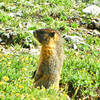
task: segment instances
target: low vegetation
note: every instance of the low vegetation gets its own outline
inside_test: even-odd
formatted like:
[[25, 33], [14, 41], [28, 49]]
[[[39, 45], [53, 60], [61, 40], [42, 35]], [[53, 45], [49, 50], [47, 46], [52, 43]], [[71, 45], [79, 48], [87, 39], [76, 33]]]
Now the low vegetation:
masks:
[[[13, 39], [11, 43], [4, 46], [0, 43], [0, 100], [28, 100], [29, 98], [33, 100], [66, 100], [68, 94], [73, 100], [77, 100], [80, 98], [87, 98], [91, 97], [96, 98], [100, 95], [100, 37], [90, 35], [85, 32], [84, 33], [83, 27], [80, 27], [79, 23], [76, 22], [80, 20], [78, 19], [77, 20], [72, 20], [75, 13], [73, 9], [75, 9], [80, 14], [80, 18], [81, 17], [83, 22], [87, 22], [89, 23], [91, 19], [91, 16], [94, 18], [94, 16], [90, 15], [90, 16], [85, 15], [82, 11], [82, 10], [85, 6], [87, 3], [80, 3], [77, 7], [76, 2], [73, 0], [41, 0], [41, 2], [33, 0], [34, 1], [28, 0], [19, 0], [13, 1], [15, 0], [9, 0], [4, 2], [0, 0], [0, 37], [2, 33], [3, 34], [7, 35], [12, 33], [16, 35]], [[73, 36], [79, 36], [85, 39], [85, 44], [77, 44], [77, 49], [74, 49], [70, 47], [74, 44], [72, 42], [68, 42], [64, 41], [64, 48], [65, 56], [64, 63], [61, 76], [60, 85], [60, 89], [61, 90], [57, 91], [51, 88], [47, 90], [45, 88], [41, 89], [39, 89], [33, 88], [33, 81], [31, 77], [33, 73], [36, 68], [39, 57], [39, 55], [34, 55], [30, 53], [25, 51], [21, 52], [22, 48], [27, 48], [31, 49], [30, 44], [34, 47], [33, 48], [37, 49], [39, 45], [32, 35], [31, 31], [33, 31], [40, 28], [53, 28], [59, 31], [62, 35], [67, 34]], [[4, 53], [3, 51], [6, 47], [9, 51], [12, 47], [13, 49], [14, 50], [10, 53]], [[88, 21], [84, 18], [82, 17], [84, 14]], [[90, 0], [89, 4], [90, 3], [94, 0]], [[72, 30], [76, 30], [73, 33]], [[97, 17], [100, 18], [100, 15]], [[76, 33], [80, 33], [81, 34], [76, 34]]]

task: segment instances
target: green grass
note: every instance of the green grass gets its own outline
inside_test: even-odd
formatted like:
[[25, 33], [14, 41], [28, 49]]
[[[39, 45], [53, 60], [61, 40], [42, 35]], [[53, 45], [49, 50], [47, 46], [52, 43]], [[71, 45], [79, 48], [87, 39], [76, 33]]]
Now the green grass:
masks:
[[[38, 56], [33, 56], [29, 54], [24, 53], [22, 54], [17, 55], [15, 54], [11, 55], [5, 54], [0, 54], [0, 92], [1, 96], [0, 98], [5, 98], [6, 100], [11, 99], [18, 99], [23, 98], [27, 99], [28, 97], [33, 98], [37, 98], [35, 99], [40, 100], [40, 98], [49, 98], [50, 100], [55, 97], [57, 98], [54, 100], [58, 100], [58, 98], [61, 98], [62, 100], [66, 100], [62, 98], [64, 98], [67, 97], [59, 93], [52, 89], [46, 90], [45, 89], [41, 90], [33, 88], [33, 80], [30, 79], [31, 75], [32, 77], [32, 73], [35, 69], [38, 61]], [[80, 91], [81, 91], [82, 95], [89, 95], [96, 96], [96, 88], [99, 87], [100, 87], [100, 81], [99, 83], [100, 77], [100, 65], [99, 61], [94, 55], [94, 54], [91, 55], [86, 52], [85, 54], [83, 51], [83, 55], [81, 52], [76, 52], [73, 50], [69, 50], [65, 52], [66, 56], [66, 57], [62, 71], [61, 79], [60, 83], [63, 84], [68, 84], [69, 82], [72, 83], [74, 88], [75, 88], [79, 87]], [[69, 90], [66, 90], [66, 94], [68, 91]]]
[[[78, 98], [89, 96], [93, 96], [93, 97], [97, 96], [97, 94], [96, 90], [100, 90], [100, 41], [99, 37], [94, 37], [90, 35], [85, 34], [81, 29], [78, 24], [74, 21], [72, 23], [68, 23], [67, 18], [72, 17], [73, 15], [71, 11], [70, 13], [70, 9], [74, 9], [74, 4], [76, 3], [72, 0], [48, 0], [41, 2], [26, 0], [30, 2], [30, 3], [19, 1], [21, 0], [15, 0], [17, 1], [16, 5], [12, 0], [6, 1], [8, 0], [5, 0], [6, 5], [4, 5], [4, 8], [0, 6], [0, 18], [0, 31], [4, 34], [10, 34], [6, 32], [5, 31], [6, 28], [11, 28], [11, 30], [17, 34], [16, 38], [14, 39], [14, 43], [13, 47], [15, 51], [15, 53], [13, 54], [6, 54], [2, 53], [2, 49], [0, 47], [0, 100], [19, 100], [21, 99], [28, 100], [29, 98], [35, 100], [45, 100], [43, 99], [51, 100], [55, 98], [55, 100], [66, 100], [66, 98], [67, 94], [71, 96], [73, 100], [75, 100]], [[78, 44], [77, 46], [78, 50], [70, 49], [69, 48], [72, 44], [72, 42], [66, 43], [64, 43], [65, 56], [64, 64], [62, 70], [61, 78], [60, 83], [60, 91], [57, 91], [51, 88], [47, 90], [43, 88], [44, 89], [37, 89], [33, 87], [33, 81], [35, 81], [30, 79], [31, 75], [32, 77], [33, 72], [36, 68], [38, 62], [39, 56], [28, 53], [22, 52], [24, 53], [16, 53], [20, 51], [21, 51], [22, 47], [21, 41], [22, 42], [24, 38], [25, 40], [25, 44], [31, 44], [34, 45], [35, 41], [34, 37], [33, 36], [30, 32], [30, 30], [34, 30], [42, 28], [52, 28], [60, 31], [61, 35], [66, 34], [74, 36], [76, 32], [71, 32], [71, 29], [79, 29], [82, 34], [78, 34], [78, 36], [83, 37], [86, 43], [85, 45], [83, 44]], [[81, 3], [81, 4], [77, 6], [77, 10], [80, 12], [81, 16], [83, 15], [82, 10], [85, 6], [85, 3]], [[8, 13], [14, 13], [15, 15], [14, 17], [10, 17]], [[16, 16], [17, 12], [21, 12], [22, 16]], [[87, 20], [83, 18], [84, 19], [82, 19], [85, 23]], [[12, 7], [16, 7], [14, 9], [10, 8]], [[9, 49], [11, 45], [8, 46], [8, 50]], [[89, 22], [91, 16], [89, 16]], [[48, 4], [42, 4], [44, 3], [42, 2], [46, 3]], [[30, 39], [32, 42], [30, 43]]]
[[[62, 82], [69, 83], [67, 82], [72, 82], [74, 87], [78, 88], [76, 87], [80, 86], [81, 91], [83, 94], [84, 95], [88, 95], [86, 94], [92, 95], [96, 95], [95, 90], [96, 92], [96, 88], [100, 86], [100, 84], [98, 84], [100, 79], [99, 74], [100, 76], [99, 70], [100, 72], [100, 67], [99, 69], [100, 65], [99, 60], [93, 55], [95, 54], [91, 54], [91, 55], [87, 53], [83, 54], [80, 53], [82, 52], [79, 53], [72, 50], [68, 50], [66, 53], [67, 56], [65, 61], [64, 63], [64, 67], [62, 73]], [[99, 54], [98, 55], [99, 57]]]
[[12, 18], [6, 14], [5, 14], [2, 12], [0, 12], [0, 22], [4, 23], [10, 21]]
[[78, 28], [78, 24], [74, 22], [71, 24], [72, 28]]
[[[44, 98], [45, 100], [45, 98], [49, 98], [49, 100], [53, 99], [54, 98], [56, 99], [54, 100], [59, 100], [57, 99], [62, 98], [64, 100], [65, 100], [66, 96], [66, 94], [64, 95], [51, 88], [52, 89], [45, 90], [47, 89], [37, 89], [33, 87], [33, 80], [31, 79], [32, 73], [32, 71], [34, 71], [36, 67], [35, 67], [37, 64], [37, 57], [32, 56], [28, 54], [24, 54], [24, 53], [19, 55], [13, 54], [15, 55], [0, 54], [0, 96], [1, 100], [6, 99], [6, 100], [10, 99], [14, 99], [18, 100], [23, 99], [27, 100], [28, 98], [32, 99], [41, 100]], [[53, 96], [52, 94], [53, 92]]]

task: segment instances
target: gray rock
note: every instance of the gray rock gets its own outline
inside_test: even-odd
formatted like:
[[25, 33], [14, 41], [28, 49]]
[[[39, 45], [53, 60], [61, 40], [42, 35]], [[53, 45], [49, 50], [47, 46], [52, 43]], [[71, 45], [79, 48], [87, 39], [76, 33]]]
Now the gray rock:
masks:
[[72, 41], [72, 43], [81, 44], [85, 44], [85, 43], [84, 39], [78, 36], [73, 36], [63, 35], [63, 38], [67, 41]]
[[11, 54], [11, 51], [8, 50], [2, 47], [2, 53], [5, 54]]
[[98, 5], [100, 8], [100, 0], [93, 0], [93, 4]]
[[90, 0], [82, 0], [82, 2], [88, 2]]
[[92, 21], [92, 22], [88, 24], [88, 28], [92, 29], [96, 29], [100, 30], [100, 19], [95, 19], [93, 20]]
[[16, 16], [21, 17], [23, 16], [23, 13], [20, 11], [16, 13]]
[[94, 36], [100, 37], [100, 32], [96, 30], [93, 31]]
[[88, 34], [93, 36], [95, 37], [97, 37], [95, 36], [100, 37], [100, 32], [99, 31], [95, 29], [95, 30], [88, 32]]
[[95, 26], [95, 28], [100, 29], [100, 19], [99, 21], [93, 20], [92, 24], [93, 22]]
[[8, 30], [4, 30], [7, 32], [3, 34], [0, 34], [0, 38], [1, 38], [0, 42], [5, 42], [7, 44], [13, 43], [12, 44], [14, 43], [14, 40], [17, 35], [15, 32], [8, 32]]
[[97, 16], [100, 14], [100, 7], [99, 7], [95, 5], [91, 5], [89, 6], [84, 9], [83, 8], [83, 12], [87, 14], [91, 14]]
[[100, 34], [100, 32], [96, 30], [94, 30], [93, 33], [96, 34]]
[[93, 35], [93, 33], [92, 32], [88, 32], [89, 35]]
[[77, 45], [76, 44], [72, 44], [72, 48], [75, 50], [77, 50]]
[[10, 13], [8, 14], [10, 17], [14, 17], [16, 15], [14, 13]]
[[77, 3], [86, 2], [90, 1], [88, 0], [75, 0]]

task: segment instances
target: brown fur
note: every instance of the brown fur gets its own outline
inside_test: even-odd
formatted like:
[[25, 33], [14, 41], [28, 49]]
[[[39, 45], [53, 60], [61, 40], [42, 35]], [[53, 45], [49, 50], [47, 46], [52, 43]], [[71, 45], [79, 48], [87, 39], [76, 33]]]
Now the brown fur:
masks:
[[40, 57], [37, 68], [36, 67], [36, 72], [34, 76], [34, 81], [35, 87], [38, 87], [39, 85], [40, 89], [43, 85], [45, 88], [49, 88], [51, 85], [55, 85], [53, 86], [58, 88], [59, 87], [59, 83], [61, 71], [63, 63], [63, 50], [61, 37], [59, 33], [59, 32], [56, 31], [52, 29], [38, 29], [40, 30], [36, 30], [34, 33], [35, 38], [37, 38], [37, 40], [41, 43], [42, 47], [41, 50]]

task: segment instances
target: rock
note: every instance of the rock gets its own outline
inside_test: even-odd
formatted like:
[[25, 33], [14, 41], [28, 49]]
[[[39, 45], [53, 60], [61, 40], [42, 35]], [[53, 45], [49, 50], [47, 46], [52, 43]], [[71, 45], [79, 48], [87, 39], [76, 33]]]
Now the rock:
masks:
[[92, 22], [95, 26], [95, 28], [100, 30], [100, 19], [99, 21], [93, 20]]
[[89, 35], [93, 35], [93, 33], [92, 32], [88, 32]]
[[95, 18], [95, 21], [100, 22], [100, 18]]
[[4, 43], [8, 44], [12, 43], [13, 45], [14, 41], [14, 40], [17, 35], [15, 32], [10, 32], [9, 34], [8, 30], [9, 29], [5, 30], [7, 33], [0, 34], [0, 40], [1, 38], [0, 42], [6, 42]]
[[88, 2], [90, 0], [82, 0], [82, 2]]
[[85, 44], [85, 43], [84, 39], [78, 36], [73, 36], [63, 35], [63, 38], [67, 41], [72, 41], [73, 43], [80, 44]]
[[100, 34], [96, 35], [100, 38]]
[[3, 54], [12, 54], [12, 52], [2, 47], [1, 51], [2, 51]]
[[14, 17], [16, 15], [14, 13], [10, 13], [8, 14], [10, 17]]
[[100, 30], [100, 19], [96, 19], [92, 20], [92, 22], [88, 24], [88, 26], [87, 27], [91, 29], [96, 29]]
[[93, 4], [98, 5], [100, 8], [100, 0], [93, 0]]
[[77, 50], [77, 45], [76, 44], [72, 44], [72, 48], [75, 50]]
[[100, 34], [100, 32], [96, 30], [94, 30], [93, 33], [97, 35], [98, 34]]
[[88, 34], [93, 36], [95, 37], [97, 37], [95, 36], [100, 37], [100, 32], [99, 31], [95, 29], [96, 30], [90, 31], [89, 30]]
[[91, 14], [97, 16], [100, 14], [100, 7], [99, 7], [95, 5], [91, 5], [89, 6], [84, 9], [83, 8], [83, 12], [87, 14]]
[[78, 3], [87, 2], [90, 0], [75, 0], [77, 4]]
[[23, 13], [20, 11], [16, 13], [17, 18], [18, 17], [22, 17]]
[[100, 37], [100, 32], [96, 30], [93, 31], [94, 36]]

